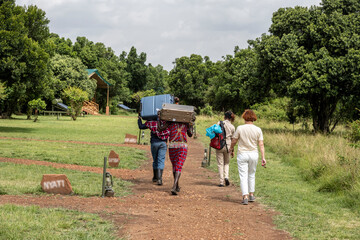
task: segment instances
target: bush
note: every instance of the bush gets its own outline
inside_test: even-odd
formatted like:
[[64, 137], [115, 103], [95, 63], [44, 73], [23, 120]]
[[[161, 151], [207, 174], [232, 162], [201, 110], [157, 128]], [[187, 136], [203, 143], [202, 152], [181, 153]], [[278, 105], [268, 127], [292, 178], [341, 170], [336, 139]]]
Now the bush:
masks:
[[266, 103], [258, 104], [251, 106], [258, 118], [263, 119], [275, 121], [289, 121], [287, 114], [287, 110], [290, 99], [288, 98], [277, 98]]
[[38, 99], [34, 99], [28, 102], [29, 110], [29, 112], [33, 112], [31, 111], [35, 110], [35, 117], [34, 122], [36, 122], [38, 118], [38, 112], [44, 110], [46, 108], [46, 104], [45, 101], [44, 101], [39, 98]]
[[350, 130], [347, 137], [350, 142], [356, 144], [360, 142], [360, 120], [356, 120], [349, 124]]
[[79, 88], [73, 87], [67, 87], [63, 92], [63, 94], [68, 101], [70, 102], [70, 107], [69, 108], [71, 112], [71, 116], [74, 121], [75, 121], [78, 116], [80, 115], [81, 111], [84, 101], [89, 100], [88, 93], [84, 91]]
[[200, 115], [211, 116], [213, 116], [214, 115], [213, 111], [212, 106], [211, 106], [207, 103], [204, 108], [200, 108]]

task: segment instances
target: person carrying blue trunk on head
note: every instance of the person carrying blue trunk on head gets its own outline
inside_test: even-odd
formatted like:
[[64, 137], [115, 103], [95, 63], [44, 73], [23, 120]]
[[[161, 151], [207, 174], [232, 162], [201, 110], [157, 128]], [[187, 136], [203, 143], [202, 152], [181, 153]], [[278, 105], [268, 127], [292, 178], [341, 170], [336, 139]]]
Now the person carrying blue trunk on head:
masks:
[[[150, 141], [151, 145], [151, 151], [153, 159], [153, 176], [152, 181], [157, 183], [158, 186], [163, 184], [162, 180], [162, 176], [165, 163], [165, 159], [167, 150], [167, 140], [169, 136], [170, 132], [166, 129], [162, 131], [158, 131], [158, 125], [160, 121], [157, 120], [148, 120], [143, 125], [141, 116], [139, 114], [138, 121], [138, 125], [139, 129], [150, 129], [151, 133], [151, 137]], [[165, 121], [161, 121], [161, 122], [165, 123]]]

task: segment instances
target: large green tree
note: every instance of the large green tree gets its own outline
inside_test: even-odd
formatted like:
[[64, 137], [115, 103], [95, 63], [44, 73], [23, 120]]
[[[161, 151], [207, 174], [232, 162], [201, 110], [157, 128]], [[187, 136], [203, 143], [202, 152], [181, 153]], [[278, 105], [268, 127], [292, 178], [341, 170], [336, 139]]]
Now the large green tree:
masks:
[[145, 88], [147, 76], [147, 69], [148, 69], [145, 63], [146, 61], [146, 53], [142, 52], [138, 55], [135, 47], [131, 47], [129, 53], [123, 52], [120, 56], [120, 61], [126, 63], [125, 69], [129, 75], [128, 83], [128, 87], [133, 93], [136, 92], [144, 90]]
[[54, 79], [53, 84], [54, 82], [54, 91], [55, 89], [54, 96], [59, 97], [66, 87], [76, 87], [86, 92], [91, 99], [93, 97], [97, 86], [95, 80], [88, 78], [88, 76], [85, 65], [81, 61], [79, 58], [73, 58], [69, 56], [56, 54], [51, 60], [51, 68], [53, 75]]
[[46, 96], [48, 92], [48, 81], [50, 81], [50, 75], [48, 69], [49, 54], [47, 53], [48, 27], [47, 25], [49, 21], [45, 18], [45, 13], [34, 5], [26, 8], [15, 5], [15, 0], [0, 1], [0, 81], [6, 85], [6, 90], [7, 98], [0, 103], [0, 112], [3, 117], [8, 117], [17, 110], [27, 106], [28, 101], [39, 97]]
[[260, 100], [263, 100], [260, 92], [255, 89], [263, 88], [261, 81], [258, 81], [257, 74], [257, 59], [255, 51], [252, 49], [240, 49], [236, 47], [234, 52], [234, 56], [228, 55], [222, 61], [218, 61], [213, 67], [213, 76], [210, 80], [210, 82], [206, 97], [207, 102], [211, 104], [214, 108], [214, 109], [223, 111], [230, 110], [237, 112], [241, 112], [244, 108], [248, 108], [253, 104]]
[[[349, 101], [354, 101], [360, 93], [360, 27], [359, 2], [355, 0], [322, 0], [322, 7], [308, 7], [282, 8], [273, 14], [272, 24], [269, 30], [271, 34], [263, 36], [255, 41], [249, 42], [259, 55], [258, 69], [260, 74], [259, 80], [266, 83], [263, 93], [265, 97], [271, 87], [278, 95], [287, 95], [297, 102], [310, 106], [309, 112], [312, 117], [315, 132], [327, 133], [332, 131], [340, 119], [344, 112], [349, 106]], [[343, 113], [337, 116], [337, 112]]]
[[170, 90], [175, 96], [179, 97], [181, 102], [188, 105], [193, 105], [197, 107], [203, 107], [205, 104], [205, 94], [209, 84], [209, 80], [212, 76], [210, 71], [208, 69], [208, 64], [211, 64], [209, 58], [205, 56], [205, 59], [199, 55], [193, 54], [189, 57], [186, 56], [176, 59], [174, 68], [170, 71], [169, 76], [169, 82]]
[[168, 72], [165, 70], [163, 68], [160, 64], [155, 67], [150, 64], [148, 66], [148, 70], [145, 88], [145, 90], [149, 90], [153, 89], [156, 93], [157, 95], [162, 94], [163, 94], [169, 91], [168, 80], [167, 81], [168, 76]]

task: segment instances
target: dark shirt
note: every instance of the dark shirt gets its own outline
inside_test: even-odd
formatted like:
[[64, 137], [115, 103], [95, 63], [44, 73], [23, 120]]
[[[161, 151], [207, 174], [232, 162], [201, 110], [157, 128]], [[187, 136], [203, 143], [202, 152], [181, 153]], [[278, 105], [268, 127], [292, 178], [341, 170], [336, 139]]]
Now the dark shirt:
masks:
[[[150, 143], [159, 142], [167, 142], [167, 139], [165, 140], [160, 139], [157, 135], [157, 134], [151, 131], [151, 136]], [[148, 129], [148, 127], [144, 124], [143, 124], [141, 119], [139, 117], [138, 120], [138, 125], [139, 129]]]

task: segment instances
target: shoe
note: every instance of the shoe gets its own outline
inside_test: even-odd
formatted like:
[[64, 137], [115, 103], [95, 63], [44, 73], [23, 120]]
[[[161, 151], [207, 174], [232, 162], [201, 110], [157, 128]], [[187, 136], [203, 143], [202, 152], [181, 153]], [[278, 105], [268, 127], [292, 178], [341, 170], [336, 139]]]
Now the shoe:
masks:
[[248, 205], [248, 199], [246, 197], [244, 200], [243, 198], [242, 205]]
[[162, 179], [163, 169], [157, 169], [157, 185], [162, 185], [163, 183], [162, 184]]
[[157, 170], [159, 169], [153, 169], [153, 175], [152, 182], [157, 182], [158, 178], [157, 180]]
[[224, 185], [223, 184], [219, 184], [218, 187], [224, 187]]
[[230, 183], [228, 179], [229, 178], [225, 178], [225, 185], [228, 186], [230, 185]]
[[249, 198], [249, 202], [254, 202], [255, 201], [255, 197], [252, 195], [250, 195]]

